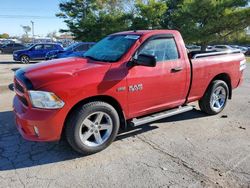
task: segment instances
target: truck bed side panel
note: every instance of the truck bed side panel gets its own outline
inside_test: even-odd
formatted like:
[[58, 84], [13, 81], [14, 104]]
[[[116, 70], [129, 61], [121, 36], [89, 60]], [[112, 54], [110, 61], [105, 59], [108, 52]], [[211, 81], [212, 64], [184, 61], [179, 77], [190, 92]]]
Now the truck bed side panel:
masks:
[[231, 83], [231, 85], [233, 89], [237, 87], [241, 78], [242, 74], [239, 70], [240, 65], [240, 61], [244, 59], [244, 55], [240, 53], [239, 54], [235, 54], [223, 55], [207, 57], [194, 59], [191, 60], [193, 68], [193, 75], [192, 84], [189, 96], [188, 97], [188, 102], [193, 102], [191, 101], [199, 100], [204, 94], [206, 90], [211, 82], [217, 75], [222, 74], [226, 74], [230, 77]]

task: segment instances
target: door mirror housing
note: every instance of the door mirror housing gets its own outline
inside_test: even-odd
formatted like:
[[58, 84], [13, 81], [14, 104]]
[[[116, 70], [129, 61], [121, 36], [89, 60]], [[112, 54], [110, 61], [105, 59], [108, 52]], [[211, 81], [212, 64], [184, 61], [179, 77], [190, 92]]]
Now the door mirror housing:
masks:
[[151, 55], [144, 54], [140, 54], [137, 59], [134, 59], [133, 62], [135, 66], [140, 66], [155, 67], [156, 65], [156, 60], [155, 56]]

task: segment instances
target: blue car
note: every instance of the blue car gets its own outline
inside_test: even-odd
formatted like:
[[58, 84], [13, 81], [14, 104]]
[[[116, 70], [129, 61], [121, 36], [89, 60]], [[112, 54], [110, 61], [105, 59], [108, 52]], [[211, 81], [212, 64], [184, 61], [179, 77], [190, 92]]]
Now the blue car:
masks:
[[60, 58], [73, 57], [79, 57], [83, 56], [84, 53], [96, 43], [92, 42], [77, 42], [62, 50], [57, 50], [51, 51], [47, 53], [46, 58], [47, 60]]
[[20, 61], [25, 64], [27, 64], [31, 61], [29, 60], [42, 60], [46, 58], [46, 54], [51, 51], [58, 50], [63, 50], [63, 48], [60, 44], [50, 43], [38, 43], [40, 44], [35, 44], [25, 49], [16, 51], [13, 52], [13, 59], [16, 61]]

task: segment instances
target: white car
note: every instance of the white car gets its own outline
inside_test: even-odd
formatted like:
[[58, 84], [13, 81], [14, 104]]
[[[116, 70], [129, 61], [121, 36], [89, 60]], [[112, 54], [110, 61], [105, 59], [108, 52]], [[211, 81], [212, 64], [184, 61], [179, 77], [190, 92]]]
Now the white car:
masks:
[[206, 47], [206, 51], [213, 51], [213, 46], [210, 46], [210, 45]]
[[219, 51], [217, 52], [224, 51], [231, 51], [236, 49], [234, 48], [233, 48], [228, 45], [215, 45], [212, 47], [212, 51]]

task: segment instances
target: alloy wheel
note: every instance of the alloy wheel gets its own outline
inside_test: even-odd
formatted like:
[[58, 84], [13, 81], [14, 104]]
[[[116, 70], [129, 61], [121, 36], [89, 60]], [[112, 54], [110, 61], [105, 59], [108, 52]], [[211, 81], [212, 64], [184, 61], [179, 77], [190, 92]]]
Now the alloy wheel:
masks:
[[226, 96], [226, 91], [224, 87], [220, 86], [218, 87], [213, 91], [210, 102], [211, 107], [216, 111], [218, 111], [222, 108], [224, 107], [227, 95]]
[[110, 136], [112, 132], [113, 126], [112, 120], [111, 118], [107, 113], [99, 111], [100, 112], [95, 112], [86, 117], [83, 121], [80, 127], [79, 131], [79, 135], [82, 142], [84, 144], [90, 147], [96, 147], [101, 145], [106, 141], [107, 141]]
[[28, 64], [29, 62], [29, 57], [25, 56], [22, 56], [21, 58], [21, 62], [25, 64]]

